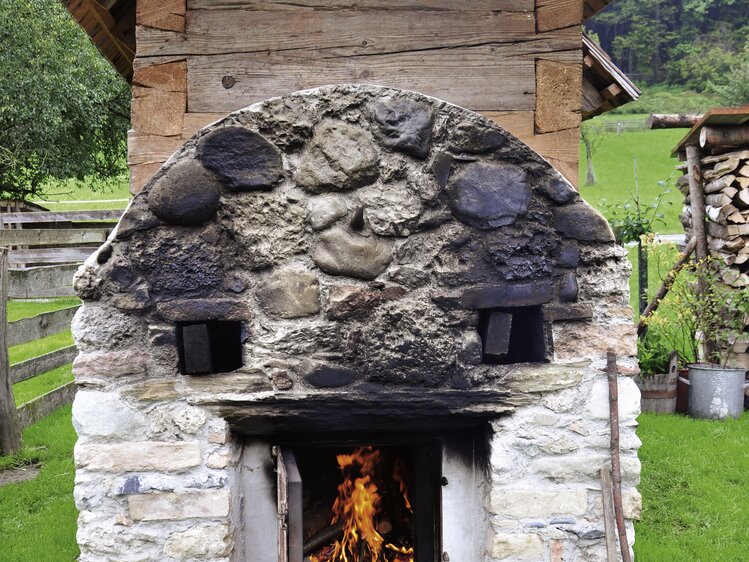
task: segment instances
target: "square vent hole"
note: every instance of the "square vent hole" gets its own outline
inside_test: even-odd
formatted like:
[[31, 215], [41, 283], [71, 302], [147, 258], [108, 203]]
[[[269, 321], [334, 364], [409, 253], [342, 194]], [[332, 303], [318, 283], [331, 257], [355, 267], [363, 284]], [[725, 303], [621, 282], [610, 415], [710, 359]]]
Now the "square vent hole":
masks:
[[242, 321], [227, 321], [213, 320], [209, 321], [181, 322], [177, 323], [177, 341], [181, 372], [186, 375], [230, 372], [242, 367]]
[[483, 310], [479, 311], [479, 331], [482, 342], [482, 362], [486, 364], [506, 364], [532, 362], [542, 362], [546, 360], [546, 350], [542, 308], [539, 306], [525, 307], [501, 308]]

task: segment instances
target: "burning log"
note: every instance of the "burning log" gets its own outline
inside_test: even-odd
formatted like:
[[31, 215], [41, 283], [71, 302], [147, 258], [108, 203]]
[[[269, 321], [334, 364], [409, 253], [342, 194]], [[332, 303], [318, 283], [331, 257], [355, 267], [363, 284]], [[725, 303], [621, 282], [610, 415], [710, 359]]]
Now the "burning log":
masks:
[[341, 539], [344, 531], [344, 522], [339, 520], [320, 531], [305, 541], [303, 547], [303, 554], [306, 556], [315, 553], [324, 546], [325, 546]]

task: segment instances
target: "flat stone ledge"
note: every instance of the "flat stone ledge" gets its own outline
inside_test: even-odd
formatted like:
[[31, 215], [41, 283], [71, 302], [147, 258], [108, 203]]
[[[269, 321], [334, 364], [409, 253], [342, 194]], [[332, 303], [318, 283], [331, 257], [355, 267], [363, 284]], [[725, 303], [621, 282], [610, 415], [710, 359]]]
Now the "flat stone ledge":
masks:
[[219, 518], [228, 517], [230, 509], [230, 498], [228, 490], [203, 490], [181, 493], [174, 493], [170, 492], [133, 495], [128, 497], [128, 506], [131, 518], [135, 521], [181, 520], [197, 518]]
[[198, 442], [188, 442], [174, 443], [150, 442], [131, 442], [112, 444], [80, 443], [76, 445], [74, 454], [77, 467], [94, 471], [115, 472], [152, 471], [178, 471], [197, 466], [202, 463], [200, 448]]

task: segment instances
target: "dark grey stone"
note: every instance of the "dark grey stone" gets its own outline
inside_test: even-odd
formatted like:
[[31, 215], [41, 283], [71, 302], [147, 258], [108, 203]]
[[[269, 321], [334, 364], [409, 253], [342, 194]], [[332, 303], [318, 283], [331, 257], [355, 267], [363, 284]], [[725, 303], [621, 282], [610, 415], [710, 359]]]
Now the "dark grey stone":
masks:
[[481, 163], [474, 163], [468, 165], [449, 182], [449, 202], [454, 215], [462, 222], [480, 229], [490, 229], [511, 224], [520, 216], [527, 212], [532, 193], [524, 171], [516, 166]]
[[283, 391], [292, 389], [295, 383], [285, 370], [277, 370], [271, 375], [271, 379], [274, 386], [277, 390], [281, 390]]
[[307, 383], [318, 388], [333, 388], [345, 386], [352, 383], [356, 380], [356, 372], [348, 368], [310, 360], [303, 360], [300, 366], [301, 373]]
[[125, 481], [118, 491], [118, 495], [124, 495], [137, 494], [141, 492], [140, 480], [138, 476], [129, 476]]
[[570, 303], [577, 301], [579, 289], [576, 275], [573, 271], [568, 271], [563, 274], [560, 281], [559, 297], [562, 302]]
[[388, 244], [373, 237], [365, 237], [350, 233], [340, 228], [334, 228], [322, 234], [314, 251], [312, 258], [316, 265], [323, 271], [332, 275], [341, 275], [370, 280], [375, 278], [386, 270], [392, 259], [392, 252]]
[[550, 200], [556, 204], [563, 205], [580, 198], [577, 192], [568, 182], [561, 178], [554, 178], [544, 183], [539, 186], [538, 190]]
[[499, 311], [491, 311], [485, 324], [482, 332], [483, 352], [485, 357], [494, 358], [498, 358], [504, 356], [509, 352], [510, 336], [512, 324], [512, 314], [507, 312]]
[[155, 295], [181, 295], [187, 292], [207, 290], [221, 285], [222, 259], [219, 246], [207, 244], [197, 235], [176, 229], [172, 230], [159, 229], [158, 235], [140, 235], [135, 243], [131, 242], [129, 256], [132, 266], [147, 280]]
[[203, 224], [214, 216], [218, 208], [220, 196], [220, 189], [215, 177], [195, 160], [190, 159], [180, 161], [173, 166], [153, 184], [148, 194], [148, 207], [158, 217], [169, 224], [191, 226]]
[[592, 540], [600, 539], [605, 537], [605, 532], [599, 529], [593, 529], [584, 532], [578, 535], [581, 539]]
[[107, 241], [99, 250], [96, 255], [96, 262], [101, 265], [107, 263], [112, 256], [113, 252], [113, 246]]
[[255, 294], [259, 305], [269, 316], [279, 318], [298, 318], [316, 314], [320, 310], [319, 297], [319, 283], [317, 277], [309, 271], [286, 269], [288, 270], [276, 270], [260, 281]]
[[470, 122], [461, 122], [454, 126], [450, 133], [449, 144], [452, 151], [456, 153], [481, 154], [493, 151], [501, 147], [507, 142], [508, 138], [507, 134], [497, 127], [489, 124]]
[[149, 209], [145, 197], [136, 197], [121, 218], [117, 226], [116, 235], [116, 240], [123, 240], [129, 238], [136, 232], [150, 229], [161, 224], [161, 220]]
[[562, 245], [557, 262], [557, 266], [561, 267], [577, 268], [580, 259], [579, 244], [575, 241], [565, 241]]
[[371, 140], [370, 134], [360, 127], [337, 121], [326, 121], [316, 128], [312, 139], [302, 155], [295, 178], [299, 185], [314, 193], [329, 191], [343, 191], [357, 188], [374, 182], [379, 174], [379, 156]]
[[552, 209], [556, 228], [564, 236], [578, 240], [588, 242], [612, 242], [616, 240], [609, 224], [603, 216], [591, 207], [584, 203], [578, 203]]
[[205, 323], [182, 325], [181, 332], [183, 367], [185, 375], [196, 374], [209, 373], [213, 371], [213, 358], [211, 350], [211, 345], [208, 327]]
[[439, 185], [442, 187], [446, 186], [451, 172], [452, 164], [452, 158], [448, 153], [441, 152], [436, 154], [432, 162], [431, 167], [433, 173]]
[[408, 100], [398, 100], [384, 99], [376, 101], [374, 111], [374, 118], [379, 128], [380, 140], [385, 146], [396, 149], [419, 158], [426, 158], [429, 153], [433, 121], [431, 109], [423, 104]]
[[462, 293], [461, 304], [466, 309], [482, 309], [540, 305], [552, 301], [554, 285], [550, 280], [539, 280], [521, 283], [507, 284], [467, 289]]
[[224, 127], [213, 131], [201, 138], [198, 144], [198, 156], [204, 167], [216, 173], [225, 187], [232, 191], [242, 191], [272, 188], [282, 177], [282, 168], [281, 155], [277, 148], [259, 134], [243, 127]]

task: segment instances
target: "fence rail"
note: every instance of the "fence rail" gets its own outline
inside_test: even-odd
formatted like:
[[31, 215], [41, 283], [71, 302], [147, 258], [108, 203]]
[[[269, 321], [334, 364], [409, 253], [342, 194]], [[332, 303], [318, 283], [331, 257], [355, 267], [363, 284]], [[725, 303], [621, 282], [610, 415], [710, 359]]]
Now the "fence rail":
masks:
[[32, 341], [44, 338], [62, 331], [68, 329], [75, 313], [80, 306], [71, 307], [51, 312], [43, 313], [32, 317], [26, 318], [7, 324], [7, 343], [8, 347], [19, 345]]
[[9, 270], [9, 279], [8, 298], [17, 299], [51, 298], [75, 296], [71, 281], [79, 265], [43, 266], [23, 269]]
[[44, 211], [0, 213], [0, 223], [5, 224], [53, 223], [58, 222], [70, 222], [83, 221], [92, 222], [96, 221], [109, 222], [116, 222], [121, 216], [124, 210], [117, 210], [72, 211]]
[[0, 246], [14, 246], [27, 245], [31, 246], [48, 245], [63, 245], [72, 244], [76, 245], [87, 244], [102, 244], [107, 238], [111, 229], [106, 228], [94, 229], [28, 229], [0, 230]]
[[75, 383], [71, 381], [62, 386], [52, 390], [18, 407], [17, 413], [18, 424], [22, 430], [47, 416], [62, 406], [71, 403], [75, 395], [76, 388]]

